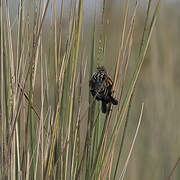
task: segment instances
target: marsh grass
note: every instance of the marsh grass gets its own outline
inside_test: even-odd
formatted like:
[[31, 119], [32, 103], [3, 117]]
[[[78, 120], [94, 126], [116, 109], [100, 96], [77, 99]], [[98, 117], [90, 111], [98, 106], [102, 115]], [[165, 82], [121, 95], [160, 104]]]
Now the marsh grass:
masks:
[[[138, 0], [132, 9], [129, 8], [129, 0], [126, 1], [120, 42], [118, 56], [114, 71], [114, 81], [113, 90], [115, 90], [115, 95], [119, 100], [119, 104], [116, 110], [110, 105], [110, 110], [105, 116], [101, 113], [99, 103], [96, 103], [93, 97], [89, 93], [89, 98], [83, 98], [83, 91], [89, 92], [87, 85], [89, 79], [95, 70], [97, 64], [105, 64], [104, 60], [105, 54], [111, 50], [106, 48], [106, 37], [101, 43], [101, 55], [97, 62], [96, 54], [97, 40], [96, 10], [94, 11], [93, 24], [90, 43], [90, 57], [87, 56], [82, 45], [83, 5], [83, 0], [75, 1], [70, 4], [70, 13], [66, 40], [62, 41], [63, 32], [62, 21], [65, 9], [63, 0], [61, 2], [60, 20], [56, 20], [57, 12], [57, 8], [56, 1], [53, 1], [53, 13], [49, 30], [43, 39], [43, 32], [46, 28], [45, 24], [45, 20], [50, 1], [45, 1], [29, 2], [29, 7], [33, 6], [33, 11], [29, 8], [25, 6], [24, 1], [19, 1], [17, 20], [11, 22], [9, 15], [9, 4], [1, 0], [1, 96], [1, 107], [0, 111], [1, 125], [1, 151], [0, 156], [1, 170], [0, 179], [102, 179], [123, 179], [134, 145], [142, 117], [143, 109], [143, 105], [141, 111], [138, 125], [132, 141], [132, 145], [122, 170], [119, 165], [128, 123], [130, 109], [135, 87], [151, 37], [156, 20], [160, 1], [157, 2], [156, 7], [151, 9], [151, 0], [149, 0], [139, 52], [136, 61], [133, 74], [129, 76], [127, 70], [130, 62], [133, 36]], [[122, 130], [123, 133], [120, 148], [116, 150], [117, 140]], [[17, 25], [17, 39], [14, 40], [12, 34], [13, 29], [12, 24]], [[104, 21], [105, 0], [103, 1], [102, 22]], [[29, 18], [31, 13], [33, 13], [33, 23]], [[129, 10], [132, 10], [132, 17], [128, 16]], [[48, 41], [46, 47], [42, 44]], [[83, 105], [88, 101], [88, 106]], [[122, 172], [120, 177], [117, 172]], [[130, 76], [130, 82], [126, 79]], [[125, 120], [125, 127], [122, 126]], [[59, 21], [60, 26], [57, 25]]]

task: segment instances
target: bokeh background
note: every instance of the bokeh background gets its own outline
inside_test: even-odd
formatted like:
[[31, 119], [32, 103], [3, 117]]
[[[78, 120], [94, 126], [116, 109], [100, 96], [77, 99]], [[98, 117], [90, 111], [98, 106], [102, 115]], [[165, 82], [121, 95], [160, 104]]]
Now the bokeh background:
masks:
[[[144, 110], [142, 122], [135, 146], [128, 167], [125, 179], [130, 180], [161, 180], [168, 179], [171, 170], [180, 156], [180, 103], [180, 16], [180, 1], [171, 0], [161, 1], [158, 20], [155, 27], [153, 33], [149, 48], [136, 86], [130, 114], [127, 135], [125, 139], [125, 145], [123, 151], [124, 159], [121, 160], [122, 166], [127, 156], [135, 129], [140, 111], [141, 105], [144, 101]], [[80, 59], [90, 59], [91, 45], [90, 41], [92, 34], [95, 10], [96, 12], [96, 45], [95, 49], [97, 61], [101, 64], [101, 59], [102, 55], [100, 50], [102, 41], [106, 40], [106, 51], [104, 63], [111, 75], [113, 75], [115, 62], [118, 55], [125, 3], [118, 0], [105, 1], [104, 11], [103, 10], [103, 1], [84, 0], [82, 31], [80, 46], [81, 48]], [[130, 59], [130, 66], [128, 70], [128, 76], [132, 75], [133, 69], [138, 52], [142, 35], [146, 9], [148, 0], [141, 0], [138, 7], [135, 25], [133, 40], [132, 51]], [[64, 9], [62, 25], [62, 49], [64, 48], [68, 33], [69, 19], [69, 7], [72, 0], [66, 0], [64, 3]], [[48, 7], [48, 13], [43, 30], [43, 48], [46, 51], [48, 41], [47, 34], [52, 28], [53, 11], [53, 3]], [[10, 0], [10, 17], [12, 22], [16, 22], [18, 0]], [[87, 98], [88, 94], [88, 83], [86, 83], [83, 90], [84, 95], [83, 102], [85, 110], [88, 106]], [[180, 179], [180, 163], [173, 174], [172, 179], [176, 180]], [[129, 0], [129, 18], [132, 14], [132, 10], [135, 5], [135, 0]], [[57, 0], [57, 20], [60, 15], [60, 0]], [[35, 96], [38, 96], [38, 83], [36, 83], [36, 91]], [[13, 33], [16, 34], [16, 28], [14, 27]], [[102, 13], [104, 12], [104, 19], [102, 21]], [[38, 105], [38, 99], [34, 102]], [[17, 37], [14, 35], [14, 42]], [[28, 4], [28, 0], [23, 2]], [[86, 78], [88, 79], [88, 74]]]

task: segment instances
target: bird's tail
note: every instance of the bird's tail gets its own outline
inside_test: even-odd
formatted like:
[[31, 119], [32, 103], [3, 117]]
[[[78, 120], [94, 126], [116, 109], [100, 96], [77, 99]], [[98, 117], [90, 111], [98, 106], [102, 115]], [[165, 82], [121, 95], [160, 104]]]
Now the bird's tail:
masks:
[[107, 105], [105, 101], [102, 101], [102, 112], [105, 113], [106, 113], [107, 109]]

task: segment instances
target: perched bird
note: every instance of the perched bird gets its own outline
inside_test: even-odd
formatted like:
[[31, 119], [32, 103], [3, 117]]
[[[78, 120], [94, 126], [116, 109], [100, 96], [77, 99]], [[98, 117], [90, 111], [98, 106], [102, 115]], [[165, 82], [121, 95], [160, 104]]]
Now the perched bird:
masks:
[[107, 112], [107, 104], [112, 103], [113, 105], [117, 105], [118, 103], [118, 101], [112, 97], [112, 90], [113, 82], [110, 77], [107, 73], [107, 72], [104, 66], [99, 66], [98, 65], [97, 70], [92, 76], [89, 82], [90, 91], [93, 97], [95, 97], [96, 100], [101, 101], [102, 101], [102, 112], [105, 113]]

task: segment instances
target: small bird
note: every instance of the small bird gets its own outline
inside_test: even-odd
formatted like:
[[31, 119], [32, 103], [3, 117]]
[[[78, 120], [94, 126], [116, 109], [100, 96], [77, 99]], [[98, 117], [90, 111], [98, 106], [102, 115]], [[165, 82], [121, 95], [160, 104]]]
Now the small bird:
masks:
[[89, 82], [90, 91], [93, 97], [95, 97], [96, 100], [101, 101], [102, 101], [102, 112], [105, 113], [107, 112], [107, 104], [112, 103], [113, 105], [117, 105], [118, 103], [118, 101], [114, 98], [112, 96], [112, 92], [113, 82], [110, 77], [107, 73], [107, 72], [104, 66], [99, 66], [98, 65], [97, 70], [92, 76]]

